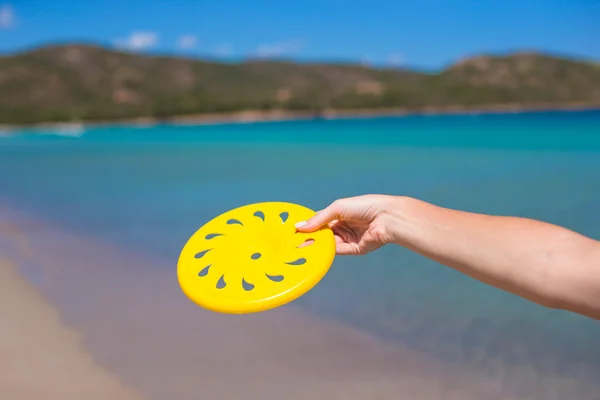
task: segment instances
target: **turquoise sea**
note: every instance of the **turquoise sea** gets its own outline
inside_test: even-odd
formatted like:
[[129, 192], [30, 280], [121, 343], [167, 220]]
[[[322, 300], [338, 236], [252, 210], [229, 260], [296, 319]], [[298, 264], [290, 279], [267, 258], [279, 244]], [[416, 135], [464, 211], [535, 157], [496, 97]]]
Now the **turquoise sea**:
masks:
[[[600, 240], [600, 111], [510, 114], [486, 114], [326, 120], [192, 126], [98, 127], [71, 134], [50, 129], [0, 135], [0, 204], [29, 211], [64, 228], [145, 253], [174, 271], [181, 246], [200, 225], [223, 211], [252, 202], [289, 200], [318, 210], [337, 198], [374, 192], [413, 196], [447, 207], [485, 213], [531, 217], [565, 226]], [[294, 304], [311, 313], [351, 325], [428, 355], [447, 365], [461, 365], [492, 374], [496, 365], [529, 366], [539, 373], [600, 385], [600, 323], [565, 312], [548, 310], [484, 285], [404, 249], [391, 246], [364, 257], [338, 257], [324, 281]]]

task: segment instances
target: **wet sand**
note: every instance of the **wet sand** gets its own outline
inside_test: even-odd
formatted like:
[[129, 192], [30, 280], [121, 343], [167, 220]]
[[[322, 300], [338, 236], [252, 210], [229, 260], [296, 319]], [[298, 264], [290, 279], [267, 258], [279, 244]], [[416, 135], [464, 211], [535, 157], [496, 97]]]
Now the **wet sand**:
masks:
[[[504, 377], [492, 380], [457, 366], [449, 368], [417, 352], [382, 342], [369, 334], [305, 314], [292, 305], [268, 312], [242, 316], [220, 315], [203, 310], [191, 303], [181, 292], [176, 281], [174, 260], [158, 260], [135, 254], [42, 224], [24, 220], [23, 216], [12, 213], [12, 221], [17, 217], [20, 228], [0, 233], [0, 251], [12, 258], [41, 291], [47, 300], [60, 311], [61, 323], [57, 314], [13, 268], [4, 267], [0, 281], [3, 306], [3, 313], [27, 327], [17, 332], [15, 323], [4, 324], [0, 342], [14, 354], [5, 364], [15, 378], [0, 380], [0, 394], [21, 389], [22, 397], [5, 397], [12, 399], [54, 399], [50, 396], [36, 397], [36, 393], [46, 393], [45, 385], [81, 375], [74, 386], [65, 386], [72, 393], [88, 392], [82, 398], [137, 398], [118, 382], [139, 392], [148, 399], [183, 400], [203, 398], [234, 399], [412, 399], [506, 399], [531, 398], [563, 400], [560, 392], [544, 393], [531, 387], [507, 393]], [[24, 364], [39, 369], [35, 374], [23, 375]], [[588, 388], [580, 388], [581, 398], [592, 398]], [[32, 358], [25, 364], [18, 354], [30, 354]], [[26, 349], [34, 341], [40, 350], [34, 352]], [[83, 340], [78, 348], [74, 328]], [[44, 368], [50, 368], [55, 375], [45, 375]], [[32, 375], [45, 377], [39, 380], [27, 379]], [[532, 378], [531, 370], [523, 375]], [[80, 375], [72, 375], [73, 368]]]

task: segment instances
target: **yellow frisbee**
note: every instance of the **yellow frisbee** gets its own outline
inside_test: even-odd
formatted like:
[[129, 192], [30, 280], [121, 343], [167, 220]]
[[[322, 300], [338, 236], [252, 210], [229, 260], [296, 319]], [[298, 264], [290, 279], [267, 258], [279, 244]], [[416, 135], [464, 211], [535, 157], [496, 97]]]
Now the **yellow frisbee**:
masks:
[[310, 290], [326, 275], [335, 257], [335, 239], [332, 231], [327, 226], [311, 233], [297, 232], [294, 225], [313, 216], [315, 212], [300, 205], [282, 202], [267, 202], [247, 205], [229, 211], [211, 220], [194, 233], [182, 249], [177, 266], [178, 280], [182, 290], [191, 300], [203, 308], [222, 313], [239, 314], [263, 311], [283, 305], [296, 299]]

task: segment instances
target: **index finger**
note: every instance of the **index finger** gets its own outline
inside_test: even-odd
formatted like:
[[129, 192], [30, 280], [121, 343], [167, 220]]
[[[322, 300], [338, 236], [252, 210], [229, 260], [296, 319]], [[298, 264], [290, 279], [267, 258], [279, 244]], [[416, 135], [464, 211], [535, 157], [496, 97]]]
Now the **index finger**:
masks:
[[307, 221], [302, 221], [298, 222], [295, 226], [298, 231], [303, 232], [311, 232], [316, 230], [322, 227], [339, 218], [340, 218], [343, 209], [340, 205], [338, 201], [336, 201], [324, 209], [320, 211], [314, 216]]

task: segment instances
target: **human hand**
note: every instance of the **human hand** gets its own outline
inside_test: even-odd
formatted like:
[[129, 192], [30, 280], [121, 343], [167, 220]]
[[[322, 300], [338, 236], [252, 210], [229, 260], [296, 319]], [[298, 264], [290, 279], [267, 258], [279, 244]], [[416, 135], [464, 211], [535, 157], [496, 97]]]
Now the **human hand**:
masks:
[[336, 252], [340, 255], [363, 255], [376, 249], [392, 241], [391, 214], [394, 203], [398, 198], [393, 196], [381, 195], [364, 195], [355, 197], [346, 198], [337, 200], [307, 221], [303, 221], [296, 224], [296, 229], [300, 232], [312, 232], [327, 224], [334, 232], [336, 243]]

